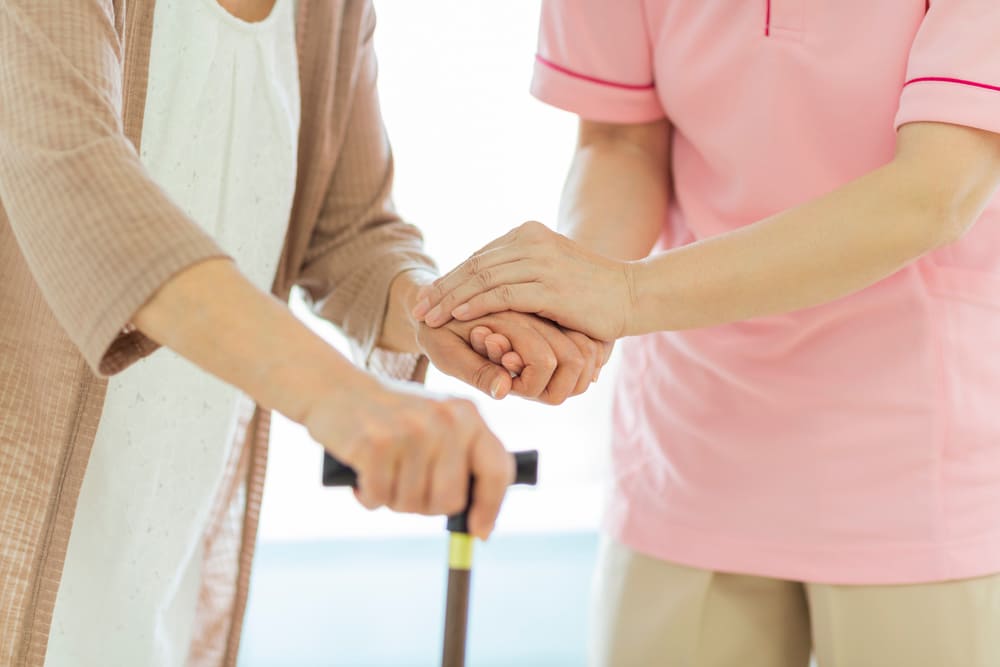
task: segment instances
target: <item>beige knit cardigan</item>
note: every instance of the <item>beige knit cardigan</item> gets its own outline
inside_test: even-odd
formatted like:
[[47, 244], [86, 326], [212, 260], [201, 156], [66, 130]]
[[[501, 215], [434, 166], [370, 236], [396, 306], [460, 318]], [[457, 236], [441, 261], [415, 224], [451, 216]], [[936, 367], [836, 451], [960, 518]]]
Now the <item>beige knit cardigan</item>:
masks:
[[[0, 0], [0, 665], [41, 667], [77, 499], [103, 406], [107, 377], [155, 350], [155, 344], [128, 326], [130, 318], [167, 279], [194, 263], [222, 252], [152, 181], [138, 158], [155, 0]], [[302, 104], [297, 190], [273, 293], [284, 301], [295, 284], [305, 288], [317, 312], [343, 328], [363, 361], [378, 359], [375, 343], [381, 329], [390, 281], [403, 270], [432, 266], [417, 230], [399, 220], [390, 203], [392, 161], [376, 98], [376, 65], [372, 47], [373, 9], [366, 0], [300, 0], [297, 21]], [[259, 514], [267, 449], [269, 414], [258, 408], [247, 411], [205, 539], [205, 561], [191, 665], [235, 665]]]

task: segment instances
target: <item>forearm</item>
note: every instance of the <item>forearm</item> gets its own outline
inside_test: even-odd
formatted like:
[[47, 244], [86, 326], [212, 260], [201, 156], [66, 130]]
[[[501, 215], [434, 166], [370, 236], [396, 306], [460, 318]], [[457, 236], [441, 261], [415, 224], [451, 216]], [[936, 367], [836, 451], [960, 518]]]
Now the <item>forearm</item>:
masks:
[[905, 165], [894, 162], [814, 201], [746, 227], [656, 256], [633, 265], [633, 316], [625, 329], [628, 334], [709, 326], [815, 306], [852, 293], [885, 278], [927, 252], [956, 238], [955, 230], [965, 225], [956, 218], [975, 219], [980, 211], [960, 211], [941, 202], [945, 199], [935, 196], [934, 186], [910, 175]]
[[[559, 218], [559, 231], [587, 248], [607, 257], [626, 260], [642, 259], [648, 255], [662, 232], [667, 213], [669, 180], [669, 129], [665, 122], [631, 128], [627, 126], [595, 129], [597, 124], [582, 122], [581, 137], [563, 192]], [[639, 133], [638, 136], [618, 136], [629, 132]]]
[[229, 260], [218, 259], [198, 263], [170, 279], [133, 318], [134, 325], [150, 338], [172, 349], [208, 372], [241, 389], [263, 406], [277, 410], [294, 420], [301, 421], [313, 400], [372, 380], [294, 317], [286, 305], [252, 285]]

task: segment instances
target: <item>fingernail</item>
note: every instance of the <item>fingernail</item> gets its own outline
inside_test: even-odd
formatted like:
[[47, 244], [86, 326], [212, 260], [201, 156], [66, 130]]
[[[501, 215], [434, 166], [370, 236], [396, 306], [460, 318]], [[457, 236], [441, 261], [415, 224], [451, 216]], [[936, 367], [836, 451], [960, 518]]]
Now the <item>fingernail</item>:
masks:
[[442, 309], [439, 304], [429, 311], [424, 318], [426, 323], [431, 324], [435, 324], [441, 317], [442, 313]]
[[430, 308], [430, 303], [428, 299], [422, 298], [413, 309], [412, 313], [414, 317], [419, 319], [425, 315]]
[[502, 384], [502, 378], [498, 377], [493, 381], [490, 390], [491, 396], [495, 399], [497, 398], [501, 388]]
[[452, 312], [452, 316], [460, 319], [466, 316], [470, 312], [470, 308], [467, 304], [463, 304], [456, 308]]

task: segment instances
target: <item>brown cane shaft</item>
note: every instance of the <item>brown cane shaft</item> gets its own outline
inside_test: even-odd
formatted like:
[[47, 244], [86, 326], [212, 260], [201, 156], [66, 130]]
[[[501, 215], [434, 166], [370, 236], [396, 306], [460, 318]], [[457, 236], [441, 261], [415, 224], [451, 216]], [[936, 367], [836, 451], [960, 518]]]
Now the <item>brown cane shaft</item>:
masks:
[[465, 657], [470, 589], [471, 571], [467, 569], [450, 569], [448, 577], [445, 624], [442, 663], [442, 667], [465, 667]]

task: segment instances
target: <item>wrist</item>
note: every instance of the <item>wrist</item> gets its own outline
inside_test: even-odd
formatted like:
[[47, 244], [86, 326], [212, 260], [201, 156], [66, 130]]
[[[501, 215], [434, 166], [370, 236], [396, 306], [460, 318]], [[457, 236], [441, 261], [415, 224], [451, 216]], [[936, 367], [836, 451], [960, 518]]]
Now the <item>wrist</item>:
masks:
[[621, 337], [637, 335], [641, 333], [640, 316], [640, 286], [645, 276], [642, 275], [647, 267], [643, 261], [627, 261], [623, 263], [623, 270], [626, 294], [624, 300], [624, 306], [623, 321]]
[[416, 338], [420, 322], [411, 315], [417, 301], [417, 295], [420, 288], [432, 282], [438, 275], [429, 269], [410, 269], [400, 273], [391, 281], [386, 315], [378, 345], [382, 348], [395, 352], [410, 353], [417, 353], [421, 350]]
[[271, 399], [265, 407], [273, 408], [295, 422], [302, 423], [318, 404], [331, 400], [340, 400], [370, 384], [375, 384], [376, 380], [311, 331], [295, 345], [290, 345], [280, 357], [261, 363], [261, 384]]

